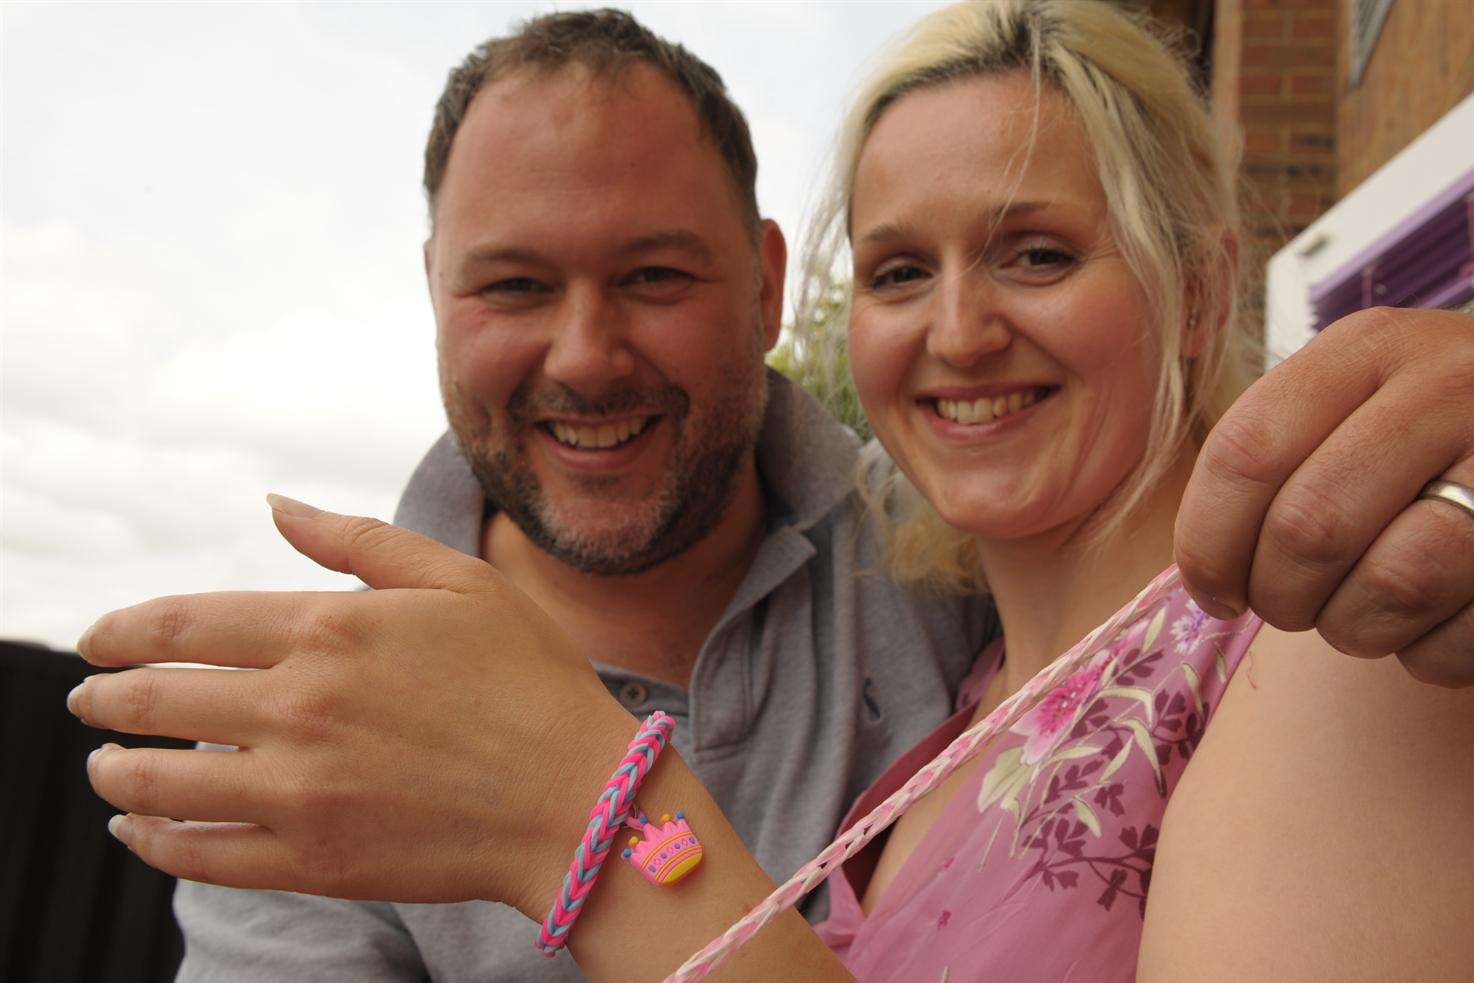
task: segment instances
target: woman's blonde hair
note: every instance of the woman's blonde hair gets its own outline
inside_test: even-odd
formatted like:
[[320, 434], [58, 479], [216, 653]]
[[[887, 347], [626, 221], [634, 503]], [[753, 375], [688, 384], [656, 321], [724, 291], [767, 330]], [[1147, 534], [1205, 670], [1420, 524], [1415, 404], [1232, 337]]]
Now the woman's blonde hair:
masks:
[[[1185, 441], [1200, 441], [1256, 373], [1256, 342], [1240, 322], [1238, 260], [1237, 143], [1215, 125], [1173, 45], [1143, 19], [1100, 0], [984, 0], [954, 5], [926, 16], [902, 36], [858, 91], [837, 141], [831, 182], [810, 227], [796, 329], [806, 358], [843, 360], [842, 332], [830, 332], [830, 340], [802, 337], [804, 329], [821, 323], [809, 313], [836, 294], [836, 264], [848, 245], [849, 202], [862, 146], [886, 109], [909, 92], [966, 78], [1016, 72], [1028, 72], [1038, 90], [1062, 95], [1084, 130], [1108, 204], [1111, 234], [1146, 296], [1160, 368], [1144, 460], [1093, 518], [1086, 542], [1099, 543], [1127, 521], [1173, 464]], [[891, 574], [902, 580], [969, 591], [984, 587], [974, 540], [947, 525], [881, 451], [874, 448], [863, 466], [861, 484], [877, 518], [888, 531]], [[1197, 354], [1188, 357], [1183, 342], [1186, 330], [1203, 332]]]

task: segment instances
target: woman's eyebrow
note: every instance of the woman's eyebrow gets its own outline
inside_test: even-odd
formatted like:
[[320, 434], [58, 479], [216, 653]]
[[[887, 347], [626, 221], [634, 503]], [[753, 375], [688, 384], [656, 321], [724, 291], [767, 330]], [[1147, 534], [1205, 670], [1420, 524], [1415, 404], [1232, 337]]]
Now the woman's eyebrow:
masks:
[[[1051, 206], [1055, 202], [1048, 200], [1015, 201], [983, 210], [978, 215], [978, 224], [992, 225], [1007, 219], [1032, 214]], [[856, 239], [856, 245], [881, 244], [911, 238], [918, 229], [914, 224], [903, 222], [884, 222], [866, 231]]]

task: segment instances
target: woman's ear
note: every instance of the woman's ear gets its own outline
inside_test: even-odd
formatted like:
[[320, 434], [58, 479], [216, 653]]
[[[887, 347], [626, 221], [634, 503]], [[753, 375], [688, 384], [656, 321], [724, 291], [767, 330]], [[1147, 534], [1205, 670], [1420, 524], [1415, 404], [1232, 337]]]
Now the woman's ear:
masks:
[[1224, 328], [1233, 306], [1235, 286], [1237, 282], [1239, 252], [1237, 236], [1227, 230], [1221, 230], [1209, 240], [1211, 244], [1196, 266], [1186, 292], [1185, 315], [1183, 328], [1182, 351], [1185, 358], [1196, 358], [1205, 350], [1213, 337]]

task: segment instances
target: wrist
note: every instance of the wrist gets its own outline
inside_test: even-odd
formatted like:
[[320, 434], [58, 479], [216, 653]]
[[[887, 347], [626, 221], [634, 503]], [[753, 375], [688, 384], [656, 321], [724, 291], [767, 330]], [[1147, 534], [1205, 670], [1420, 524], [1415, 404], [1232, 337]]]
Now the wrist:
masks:
[[503, 900], [540, 924], [559, 895], [572, 860], [588, 826], [593, 809], [641, 722], [612, 701], [592, 712], [570, 716], [549, 727], [543, 766], [537, 769], [539, 784], [522, 800], [533, 805], [526, 812], [522, 847], [517, 852], [516, 891]]

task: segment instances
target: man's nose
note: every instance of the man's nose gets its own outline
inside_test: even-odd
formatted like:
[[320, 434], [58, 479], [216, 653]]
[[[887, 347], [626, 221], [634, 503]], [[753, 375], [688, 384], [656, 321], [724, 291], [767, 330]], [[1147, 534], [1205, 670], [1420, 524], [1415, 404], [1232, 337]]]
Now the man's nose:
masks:
[[971, 368], [988, 356], [1006, 349], [1011, 344], [1013, 333], [1003, 308], [1001, 290], [985, 268], [975, 267], [946, 275], [932, 295], [930, 324], [927, 336], [927, 349], [932, 356], [958, 368]]
[[596, 396], [608, 390], [612, 384], [631, 376], [635, 369], [635, 358], [629, 346], [625, 317], [619, 306], [605, 298], [600, 290], [591, 287], [569, 289], [562, 309], [551, 327], [551, 336], [543, 368], [545, 376], [585, 395]]

